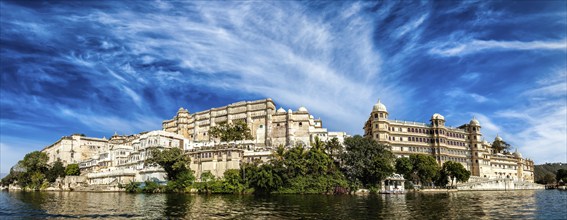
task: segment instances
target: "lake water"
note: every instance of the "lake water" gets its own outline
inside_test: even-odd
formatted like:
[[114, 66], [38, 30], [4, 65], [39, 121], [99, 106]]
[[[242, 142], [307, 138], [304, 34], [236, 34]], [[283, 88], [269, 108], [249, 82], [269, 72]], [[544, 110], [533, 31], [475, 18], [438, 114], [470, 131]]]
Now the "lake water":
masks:
[[330, 195], [277, 195], [265, 196], [243, 195], [203, 195], [181, 194], [145, 194], [74, 192], [0, 192], [0, 219], [59, 218], [101, 218], [124, 219], [129, 218], [152, 219], [223, 219], [227, 218], [236, 219], [445, 219], [449, 218], [468, 219], [496, 219], [509, 218], [532, 219], [567, 219], [567, 191], [549, 190], [534, 190], [532, 191], [506, 191], [435, 193], [410, 193], [403, 195], [334, 196]]

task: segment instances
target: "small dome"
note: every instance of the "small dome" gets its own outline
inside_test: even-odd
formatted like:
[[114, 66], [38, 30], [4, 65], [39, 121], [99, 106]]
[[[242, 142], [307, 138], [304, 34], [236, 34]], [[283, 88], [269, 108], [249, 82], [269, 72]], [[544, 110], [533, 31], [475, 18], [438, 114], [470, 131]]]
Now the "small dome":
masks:
[[496, 139], [495, 137], [495, 141], [503, 141], [503, 140], [497, 133]]
[[291, 114], [293, 111], [290, 109], [288, 109], [288, 113]]
[[383, 105], [379, 99], [378, 101], [373, 107], [373, 111], [382, 111], [387, 112], [386, 106], [384, 104]]
[[300, 108], [299, 106], [298, 112], [308, 112], [308, 111], [305, 107], [301, 106]]
[[438, 120], [436, 119], [441, 120], [446, 120], [443, 118], [445, 117], [440, 114], [436, 113], [434, 114], [433, 115], [431, 119], [434, 120]]
[[286, 112], [281, 106], [277, 111], [277, 113], [285, 113]]
[[514, 156], [518, 158], [522, 158], [522, 154], [517, 151], [517, 148], [513, 154]]
[[312, 115], [309, 116], [310, 119], [314, 119], [314, 116]]
[[470, 122], [471, 125], [477, 125], [477, 126], [481, 124], [479, 122], [473, 115], [473, 118]]

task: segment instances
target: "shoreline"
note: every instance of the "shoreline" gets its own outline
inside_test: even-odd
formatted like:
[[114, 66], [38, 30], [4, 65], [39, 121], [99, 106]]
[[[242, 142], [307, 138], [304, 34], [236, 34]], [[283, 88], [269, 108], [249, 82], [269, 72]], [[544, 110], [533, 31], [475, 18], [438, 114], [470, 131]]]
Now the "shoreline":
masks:
[[[373, 195], [401, 195], [411, 193], [446, 193], [465, 192], [492, 191], [496, 192], [503, 191], [522, 191], [545, 190], [549, 190], [551, 189], [537, 188], [531, 188], [529, 189], [484, 189], [470, 190], [448, 189], [423, 189], [415, 190], [417, 189], [407, 190], [403, 193], [397, 193], [393, 194], [389, 193], [372, 193], [368, 192], [364, 193], [357, 193], [357, 192], [341, 194], [312, 193], [277, 193], [265, 194], [268, 195], [335, 195], [358, 195], [362, 196], [375, 194]], [[160, 192], [150, 193], [136, 192], [132, 193], [125, 190], [117, 187], [113, 187], [113, 189], [104, 190], [86, 189], [54, 189], [52, 188], [36, 190], [28, 190], [16, 188], [9, 189], [5, 187], [0, 189], [0, 191], [15, 192], [82, 192], [105, 193], [110, 193], [119, 192], [135, 194], [195, 194], [218, 195], [224, 194], [237, 195], [252, 195], [255, 193], [200, 193], [196, 191], [188, 192]], [[561, 187], [552, 190], [558, 190], [562, 191], [567, 190], [565, 186]]]

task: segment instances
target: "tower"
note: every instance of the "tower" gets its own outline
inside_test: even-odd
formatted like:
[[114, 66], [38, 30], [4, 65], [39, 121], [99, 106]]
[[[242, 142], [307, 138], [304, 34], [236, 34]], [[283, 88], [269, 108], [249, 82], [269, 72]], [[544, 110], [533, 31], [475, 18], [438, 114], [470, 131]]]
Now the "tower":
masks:
[[389, 133], [388, 129], [389, 125], [388, 118], [388, 112], [386, 106], [379, 100], [373, 107], [369, 120], [369, 124], [370, 128], [366, 128], [372, 136], [372, 138], [380, 143], [389, 143]]
[[469, 144], [471, 152], [471, 174], [475, 176], [480, 176], [480, 168], [482, 161], [482, 152], [480, 151], [482, 146], [482, 140], [481, 127], [479, 122], [474, 116], [472, 120], [471, 120], [467, 129], [469, 138]]
[[433, 114], [430, 120], [431, 124], [431, 137], [433, 141], [434, 156], [439, 164], [442, 164], [445, 159], [442, 155], [445, 151], [445, 137], [446, 133], [445, 122], [445, 117], [440, 114], [436, 113], [434, 114]]

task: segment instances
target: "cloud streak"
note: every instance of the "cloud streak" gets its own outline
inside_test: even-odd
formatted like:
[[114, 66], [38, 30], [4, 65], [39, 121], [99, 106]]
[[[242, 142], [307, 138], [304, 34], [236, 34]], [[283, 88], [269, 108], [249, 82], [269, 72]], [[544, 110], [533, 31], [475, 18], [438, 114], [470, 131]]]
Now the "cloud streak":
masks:
[[567, 40], [564, 39], [559, 41], [533, 41], [529, 42], [513, 41], [480, 40], [474, 40], [462, 43], [456, 43], [450, 42], [437, 45], [429, 50], [429, 53], [435, 55], [448, 57], [453, 56], [462, 56], [489, 51], [497, 51], [520, 50], [554, 50], [565, 51], [567, 48]]

